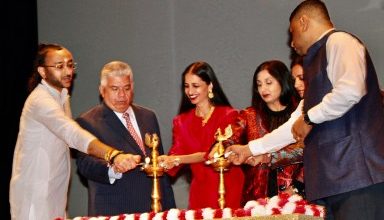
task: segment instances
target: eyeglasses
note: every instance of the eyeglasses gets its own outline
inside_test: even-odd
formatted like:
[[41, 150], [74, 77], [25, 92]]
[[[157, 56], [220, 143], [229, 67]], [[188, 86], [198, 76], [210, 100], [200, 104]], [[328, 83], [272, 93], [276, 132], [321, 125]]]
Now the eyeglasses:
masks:
[[76, 69], [77, 65], [77, 63], [56, 63], [58, 64], [50, 65], [43, 65], [43, 67], [51, 67], [55, 68], [59, 70], [63, 70], [66, 67], [73, 70]]

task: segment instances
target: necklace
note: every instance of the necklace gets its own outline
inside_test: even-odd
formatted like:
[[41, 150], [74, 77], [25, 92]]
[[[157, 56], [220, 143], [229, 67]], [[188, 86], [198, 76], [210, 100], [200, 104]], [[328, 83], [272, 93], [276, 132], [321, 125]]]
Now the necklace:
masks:
[[202, 126], [205, 126], [208, 121], [210, 118], [215, 108], [214, 106], [211, 106], [208, 113], [204, 115], [198, 108], [196, 110], [196, 114], [197, 116], [202, 118]]

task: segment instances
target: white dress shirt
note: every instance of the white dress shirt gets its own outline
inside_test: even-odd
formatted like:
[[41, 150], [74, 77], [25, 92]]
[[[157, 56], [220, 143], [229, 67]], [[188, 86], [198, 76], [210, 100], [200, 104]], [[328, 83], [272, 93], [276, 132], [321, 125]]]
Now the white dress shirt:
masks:
[[[330, 35], [326, 43], [327, 59], [328, 63], [327, 70], [328, 77], [333, 87], [332, 91], [325, 95], [320, 103], [308, 110], [308, 115], [311, 121], [315, 123], [320, 123], [338, 118], [342, 116], [356, 104], [366, 93], [366, 87], [365, 83], [366, 73], [365, 47], [358, 40], [347, 33], [343, 32], [337, 32]], [[289, 144], [296, 142], [291, 132], [292, 125], [301, 114], [302, 112], [303, 101], [302, 100], [296, 110], [292, 113], [291, 117], [287, 122], [263, 137], [249, 142], [248, 144], [253, 155], [258, 155], [277, 151]], [[334, 29], [330, 29], [323, 34], [320, 39], [326, 34]]]
[[322, 102], [312, 108], [308, 111], [308, 115], [311, 121], [315, 123], [320, 123], [338, 118], [342, 116], [356, 104], [366, 93], [366, 87], [365, 82], [366, 74], [366, 70], [365, 47], [355, 38], [349, 34], [344, 32], [336, 32], [331, 34], [326, 43], [327, 58], [328, 64], [327, 69], [328, 77], [333, 87], [332, 91], [323, 97]]
[[51, 87], [43, 80], [32, 92], [26, 100], [20, 119], [20, 126], [14, 154], [13, 163], [12, 176], [10, 184], [10, 202], [12, 219], [45, 220], [49, 220], [59, 217], [65, 218], [65, 212], [67, 200], [67, 196], [70, 174], [70, 155], [68, 145], [86, 153], [89, 143], [96, 138], [91, 134], [82, 128], [72, 119], [69, 104], [69, 97], [65, 88], [61, 93]]

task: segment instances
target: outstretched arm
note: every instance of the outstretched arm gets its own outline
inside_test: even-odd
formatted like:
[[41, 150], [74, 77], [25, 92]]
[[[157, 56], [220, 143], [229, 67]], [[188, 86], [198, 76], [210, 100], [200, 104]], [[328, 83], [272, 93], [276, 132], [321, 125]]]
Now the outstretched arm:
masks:
[[303, 99], [296, 109], [291, 115], [290, 119], [282, 125], [276, 129], [260, 138], [255, 140], [249, 141], [247, 145], [233, 145], [226, 148], [226, 153], [231, 152], [228, 157], [231, 162], [237, 165], [243, 163], [251, 156], [256, 156], [274, 152], [279, 150], [288, 145], [296, 142], [291, 132], [292, 126], [296, 120], [301, 114], [303, 105]]

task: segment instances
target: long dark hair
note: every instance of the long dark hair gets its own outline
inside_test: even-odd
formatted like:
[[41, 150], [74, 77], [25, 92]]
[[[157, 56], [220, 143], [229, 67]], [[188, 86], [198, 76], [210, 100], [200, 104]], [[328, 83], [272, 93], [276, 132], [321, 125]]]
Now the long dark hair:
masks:
[[297, 55], [299, 54], [294, 54], [292, 57], [292, 58], [290, 67], [292, 71], [292, 68], [296, 65], [304, 66], [303, 65], [303, 56]]
[[30, 92], [40, 83], [42, 78], [41, 77], [38, 71], [38, 67], [41, 66], [45, 65], [45, 59], [48, 52], [48, 51], [53, 50], [60, 50], [64, 49], [64, 47], [60, 45], [56, 44], [39, 44], [38, 47], [34, 62], [33, 67], [32, 73], [28, 81], [28, 91]]
[[182, 96], [179, 108], [179, 114], [187, 111], [195, 107], [195, 105], [191, 103], [184, 91], [185, 77], [186, 73], [191, 73], [197, 76], [203, 80], [208, 86], [211, 82], [213, 86], [212, 92], [215, 96], [209, 101], [215, 106], [231, 106], [225, 94], [222, 89], [212, 68], [208, 63], [202, 61], [198, 61], [191, 64], [186, 68], [182, 74], [182, 82], [181, 84]]
[[281, 92], [279, 100], [282, 105], [287, 106], [293, 101], [297, 102], [299, 96], [294, 86], [294, 82], [289, 70], [286, 65], [282, 62], [278, 60], [269, 60], [271, 61], [266, 61], [260, 64], [256, 69], [253, 77], [252, 96], [252, 105], [255, 109], [260, 110], [266, 107], [266, 104], [258, 92], [257, 77], [260, 72], [264, 70], [267, 70], [271, 76], [272, 76], [277, 80], [281, 87]]

